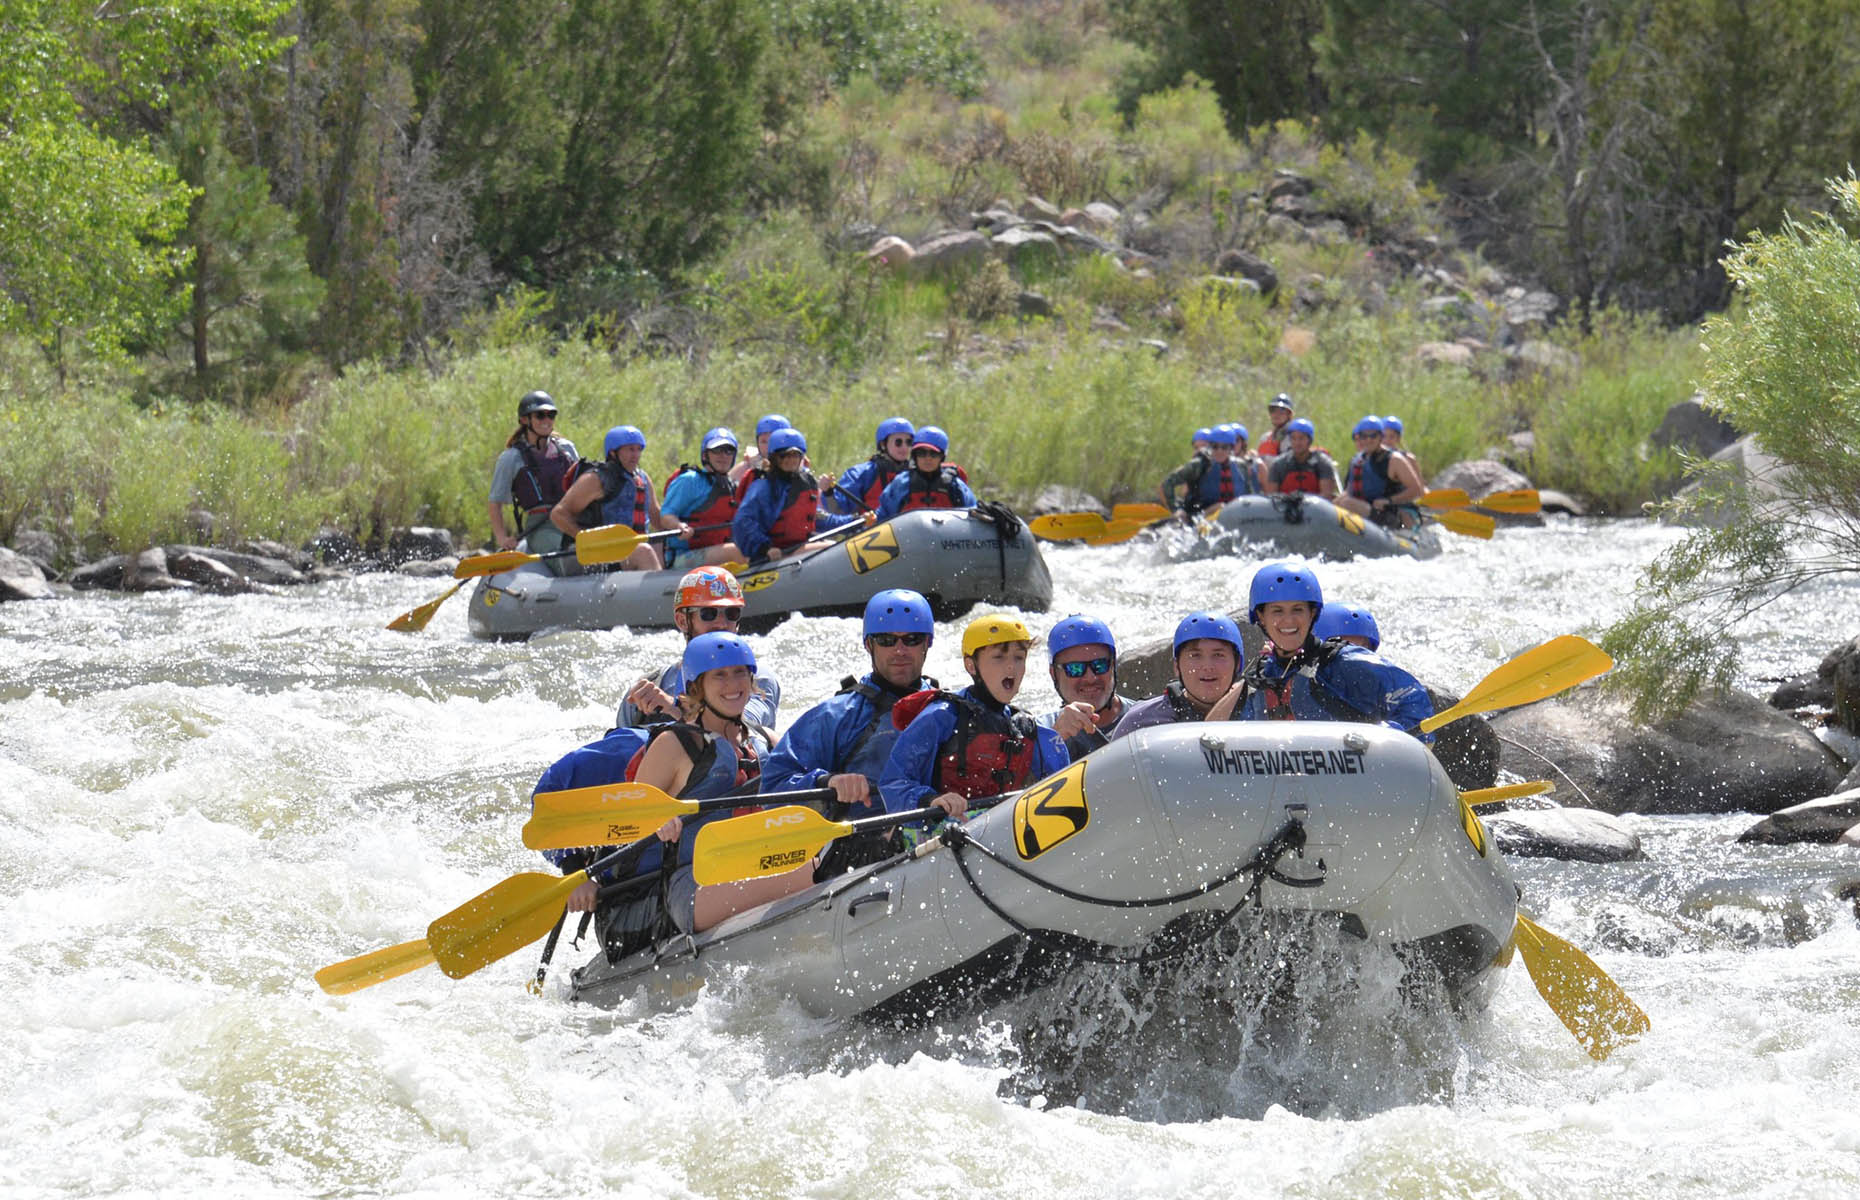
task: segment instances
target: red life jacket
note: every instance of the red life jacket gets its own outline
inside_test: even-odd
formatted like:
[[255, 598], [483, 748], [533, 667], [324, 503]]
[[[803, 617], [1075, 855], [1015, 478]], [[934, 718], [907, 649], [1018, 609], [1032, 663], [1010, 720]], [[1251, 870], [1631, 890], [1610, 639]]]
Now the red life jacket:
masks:
[[1316, 468], [1318, 461], [1315, 450], [1302, 464], [1292, 463], [1288, 471], [1279, 482], [1278, 487], [1280, 493], [1298, 493], [1320, 494], [1321, 480]]
[[788, 481], [781, 481], [772, 476], [767, 479], [771, 488], [785, 487], [787, 491], [784, 506], [769, 527], [770, 545], [784, 552], [809, 540], [815, 533], [815, 519], [820, 500], [820, 489], [812, 475], [804, 469]]
[[513, 504], [521, 527], [525, 516], [547, 513], [563, 498], [577, 474], [580, 460], [567, 452], [566, 443], [552, 434], [539, 450], [526, 439], [519, 439], [514, 448], [518, 451], [523, 465], [514, 478], [512, 485]]
[[944, 464], [932, 477], [926, 477], [923, 472], [913, 469], [909, 477], [907, 494], [898, 511], [905, 512], [926, 508], [948, 509], [961, 506], [954, 483], [961, 478], [959, 468]]
[[867, 509], [876, 511], [884, 489], [898, 473], [908, 468], [908, 464], [900, 463], [883, 452], [873, 454], [870, 461], [873, 467], [870, 482], [863, 493], [859, 498]]
[[993, 796], [1022, 787], [1032, 780], [1035, 771], [1037, 726], [1029, 716], [1014, 709], [1008, 715], [987, 709], [965, 695], [935, 689], [918, 692], [897, 701], [892, 710], [893, 723], [902, 730], [930, 703], [939, 700], [950, 702], [955, 712], [955, 731], [939, 747], [930, 784], [940, 793], [952, 792], [970, 799]]
[[[673, 474], [673, 480], [688, 472], [697, 472], [710, 487], [711, 497], [706, 503], [682, 519], [694, 527], [717, 524], [724, 527], [693, 534], [688, 544], [691, 548], [696, 549], [722, 544], [731, 537], [728, 526], [735, 516], [739, 501], [726, 475], [686, 464]], [[671, 484], [669, 479], [665, 487], [667, 493]]]
[[733, 499], [736, 504], [740, 505], [745, 497], [750, 486], [757, 479], [765, 477], [766, 473], [766, 466], [757, 465], [744, 472], [736, 484]]

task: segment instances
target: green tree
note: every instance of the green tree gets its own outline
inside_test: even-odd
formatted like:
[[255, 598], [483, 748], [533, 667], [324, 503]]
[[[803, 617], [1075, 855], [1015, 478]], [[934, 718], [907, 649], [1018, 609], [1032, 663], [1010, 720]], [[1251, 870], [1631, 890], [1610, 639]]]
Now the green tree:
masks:
[[1119, 87], [1119, 105], [1126, 115], [1133, 115], [1142, 96], [1176, 87], [1192, 74], [1211, 83], [1231, 135], [1245, 139], [1250, 129], [1285, 117], [1303, 117], [1323, 112], [1328, 104], [1325, 83], [1319, 76], [1314, 40], [1324, 27], [1324, 0], [1115, 0], [1113, 11], [1118, 32], [1145, 50]]
[[187, 215], [190, 193], [174, 171], [136, 136], [107, 127], [106, 117], [129, 106], [151, 113], [165, 108], [172, 80], [251, 66], [275, 54], [283, 44], [270, 31], [286, 0], [160, 0], [132, 5], [61, 0], [8, 0], [0, 5], [0, 329], [29, 336], [60, 363], [66, 332], [81, 332], [96, 351], [111, 354], [166, 320], [175, 300], [165, 284], [186, 257], [171, 244]]
[[1641, 716], [1681, 707], [1704, 687], [1727, 687], [1738, 663], [1735, 623], [1781, 595], [1821, 577], [1860, 572], [1860, 286], [1860, 244], [1848, 226], [1860, 220], [1860, 179], [1851, 173], [1827, 186], [1839, 214], [1784, 221], [1780, 230], [1738, 245], [1723, 266], [1741, 293], [1737, 309], [1707, 323], [1705, 397], [1708, 408], [1751, 434], [1780, 467], [1763, 480], [1775, 493], [1767, 496], [1721, 464], [1700, 463], [1693, 472], [1699, 488], [1666, 506], [1670, 515], [1711, 519], [1661, 556], [1643, 575], [1632, 612], [1608, 631], [1602, 645], [1622, 661], [1616, 677], [1631, 690]]

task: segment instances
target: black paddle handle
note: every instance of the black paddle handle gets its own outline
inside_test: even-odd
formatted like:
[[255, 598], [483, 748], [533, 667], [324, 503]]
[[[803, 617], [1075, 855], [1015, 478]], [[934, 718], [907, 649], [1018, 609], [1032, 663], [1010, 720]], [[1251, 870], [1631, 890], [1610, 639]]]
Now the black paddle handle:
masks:
[[838, 798], [836, 791], [829, 786], [799, 791], [722, 797], [698, 801], [698, 812], [703, 813], [739, 807], [765, 807], [774, 805], [828, 803]]

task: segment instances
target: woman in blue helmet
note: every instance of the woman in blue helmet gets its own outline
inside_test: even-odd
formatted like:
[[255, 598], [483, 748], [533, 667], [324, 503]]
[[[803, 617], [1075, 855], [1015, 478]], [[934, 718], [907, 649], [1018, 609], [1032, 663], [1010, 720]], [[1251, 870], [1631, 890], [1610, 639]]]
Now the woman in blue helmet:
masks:
[[[648, 476], [639, 466], [647, 442], [643, 432], [633, 425], [620, 425], [609, 429], [603, 439], [603, 461], [592, 471], [582, 472], [550, 514], [551, 523], [564, 534], [571, 536], [585, 528], [608, 525], [624, 525], [642, 533], [655, 529], [676, 531], [689, 538], [691, 528], [662, 512]], [[657, 547], [644, 541], [620, 565], [621, 570], [658, 570], [663, 566]]]
[[1107, 625], [1096, 618], [1074, 613], [1055, 624], [1048, 634], [1049, 674], [1063, 707], [1039, 718], [1039, 723], [1058, 732], [1074, 762], [1108, 743], [1110, 734], [1132, 703], [1116, 692], [1117, 641]]
[[1131, 706], [1112, 734], [1112, 741], [1144, 728], [1178, 722], [1234, 720], [1235, 709], [1242, 699], [1243, 644], [1239, 628], [1231, 618], [1219, 613], [1203, 611], [1189, 614], [1179, 622], [1173, 640], [1175, 676], [1162, 695]]
[[736, 436], [728, 427], [716, 427], [706, 432], [700, 444], [699, 464], [683, 464], [667, 483], [661, 510], [669, 517], [684, 523], [694, 531], [688, 538], [672, 539], [667, 546], [667, 563], [686, 568], [742, 560], [743, 554], [730, 539], [729, 527], [739, 506], [729, 476], [740, 445]]
[[876, 429], [876, 452], [866, 460], [844, 471], [824, 499], [828, 507], [841, 513], [861, 513], [877, 509], [886, 486], [909, 467], [911, 450], [915, 443], [916, 427], [904, 417], [892, 417], [879, 423]]
[[876, 511], [878, 520], [888, 520], [900, 513], [922, 508], [973, 508], [977, 499], [967, 484], [960, 469], [946, 461], [949, 444], [948, 435], [939, 427], [927, 425], [917, 429], [910, 452], [911, 467], [894, 477], [882, 492]]
[[1411, 528], [1419, 522], [1418, 500], [1423, 490], [1420, 479], [1406, 459], [1394, 454], [1383, 445], [1385, 427], [1381, 418], [1371, 415], [1360, 419], [1352, 429], [1355, 451], [1346, 468], [1338, 505], [1388, 528]]
[[[680, 721], [652, 727], [651, 738], [632, 772], [632, 779], [685, 799], [711, 799], [732, 795], [753, 796], [773, 739], [772, 731], [746, 722], [743, 711], [756, 694], [756, 659], [752, 647], [736, 633], [714, 632], [695, 637], [686, 646], [681, 662], [686, 690], [678, 701]], [[705, 824], [734, 814], [723, 809], [687, 818], [672, 817], [656, 833], [661, 841], [678, 845], [666, 901], [673, 923], [685, 933], [705, 929], [730, 915], [799, 889], [790, 875], [804, 876], [801, 886], [811, 883], [811, 866], [772, 878], [698, 887], [691, 869], [698, 830]]]
[[1407, 672], [1359, 646], [1338, 640], [1321, 641], [1312, 631], [1324, 607], [1321, 589], [1311, 569], [1284, 562], [1264, 564], [1253, 576], [1248, 600], [1251, 618], [1267, 636], [1263, 653], [1245, 673], [1247, 692], [1241, 711], [1245, 719], [1295, 719], [1378, 723], [1413, 733], [1425, 742], [1433, 736], [1416, 732], [1418, 724], [1434, 712], [1425, 688]]
[[797, 429], [785, 428], [774, 431], [768, 442], [769, 464], [767, 471], [751, 483], [731, 524], [732, 539], [752, 564], [775, 560], [804, 546], [816, 533], [857, 522], [861, 517], [820, 512], [821, 485], [805, 467], [806, 439]]

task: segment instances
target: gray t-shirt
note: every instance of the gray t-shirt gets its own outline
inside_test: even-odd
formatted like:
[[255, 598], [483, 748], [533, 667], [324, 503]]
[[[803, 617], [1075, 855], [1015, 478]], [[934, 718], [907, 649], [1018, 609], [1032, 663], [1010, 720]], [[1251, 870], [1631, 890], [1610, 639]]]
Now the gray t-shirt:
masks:
[[[523, 466], [522, 456], [515, 447], [506, 447], [499, 455], [494, 465], [492, 480], [488, 500], [501, 506], [511, 504], [514, 499], [512, 491], [515, 477]], [[579, 457], [573, 442], [558, 437], [562, 452], [572, 457]]]

